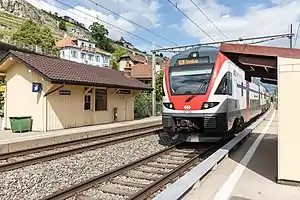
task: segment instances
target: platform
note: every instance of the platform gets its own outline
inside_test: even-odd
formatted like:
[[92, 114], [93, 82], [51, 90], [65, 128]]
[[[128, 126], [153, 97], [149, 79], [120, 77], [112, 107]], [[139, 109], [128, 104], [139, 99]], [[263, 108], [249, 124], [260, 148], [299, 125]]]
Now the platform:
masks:
[[236, 150], [230, 153], [229, 157], [221, 162], [216, 169], [212, 171], [208, 174], [191, 189], [182, 199], [183, 200], [237, 200], [280, 200], [284, 199], [295, 200], [300, 200], [300, 187], [281, 185], [276, 183], [277, 171], [277, 120], [277, 111], [272, 110], [265, 120], [260, 123], [254, 130], [249, 138]]
[[16, 133], [12, 133], [10, 130], [0, 131], [0, 153], [4, 153], [21, 150], [42, 146], [47, 145], [79, 139], [97, 136], [107, 134], [113, 134], [118, 132], [127, 131], [140, 128], [158, 125], [162, 123], [160, 115], [156, 117], [151, 117], [143, 119], [105, 124], [75, 128], [66, 129], [54, 131], [44, 132], [38, 132]]

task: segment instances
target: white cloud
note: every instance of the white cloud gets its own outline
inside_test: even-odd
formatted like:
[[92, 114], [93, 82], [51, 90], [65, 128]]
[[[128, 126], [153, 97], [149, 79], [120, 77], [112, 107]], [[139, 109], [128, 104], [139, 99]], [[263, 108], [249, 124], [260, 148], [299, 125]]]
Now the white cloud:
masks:
[[[93, 17], [96, 17], [117, 27], [119, 27], [131, 33], [137, 32], [138, 27], [134, 25], [126, 20], [109, 12], [87, 0], [80, 2], [84, 4], [83, 6], [75, 6], [72, 10], [71, 8], [67, 8], [53, 0], [26, 0], [30, 3], [39, 8], [52, 12], [56, 12], [60, 15], [67, 15], [71, 17], [80, 22], [84, 23], [87, 28], [94, 22], [96, 21], [99, 23], [104, 25], [109, 31], [109, 36], [114, 39], [118, 39], [122, 36], [127, 35], [126, 33], [122, 32], [116, 28], [100, 21], [98, 21]], [[143, 0], [93, 0], [96, 2], [130, 20], [147, 28], [155, 28], [160, 26], [160, 16], [158, 10], [160, 7], [158, 0], [147, 1]], [[87, 13], [92, 16], [86, 15], [80, 11]], [[57, 8], [61, 7], [65, 9]]]
[[[297, 20], [299, 19], [300, 13], [299, 6], [300, 8], [300, 0], [270, 0], [275, 5], [272, 7], [267, 7], [264, 5], [257, 5], [248, 8], [244, 16], [234, 16], [232, 10], [228, 7], [217, 3], [216, 0], [193, 0], [225, 34], [230, 39], [269, 35], [285, 33], [288, 33], [289, 24], [293, 23], [294, 27], [294, 31], [297, 27]], [[181, 9], [199, 25], [203, 29], [217, 41], [226, 39], [222, 35], [199, 11], [190, 1], [184, 0], [179, 0], [178, 7]], [[182, 18], [181, 24], [182, 30], [188, 35], [199, 39], [200, 42], [209, 42], [213, 41], [210, 39], [193, 24], [185, 18]], [[274, 45], [278, 45], [287, 47], [289, 43], [286, 38], [285, 40], [279, 40], [275, 42], [264, 43], [262, 44]], [[300, 40], [297, 46], [300, 46]]]

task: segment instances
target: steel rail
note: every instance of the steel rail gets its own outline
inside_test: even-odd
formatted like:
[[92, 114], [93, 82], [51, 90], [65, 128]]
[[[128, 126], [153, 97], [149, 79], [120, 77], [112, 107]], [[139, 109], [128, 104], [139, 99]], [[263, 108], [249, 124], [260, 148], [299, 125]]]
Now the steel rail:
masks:
[[158, 190], [161, 189], [168, 183], [175, 179], [176, 177], [181, 176], [182, 173], [189, 170], [189, 168], [205, 159], [207, 157], [223, 145], [229, 141], [227, 140], [223, 140], [225, 141], [220, 141], [215, 144], [211, 146], [207, 149], [183, 163], [174, 169], [169, 172], [165, 175], [148, 186], [139, 191], [128, 198], [125, 200], [140, 200], [149, 198], [150, 196]]
[[102, 142], [77, 148], [70, 149], [40, 156], [39, 156], [32, 158], [21, 160], [15, 162], [11, 162], [3, 164], [0, 165], [0, 172], [6, 171], [23, 167], [30, 165], [36, 164], [38, 163], [47, 161], [71, 155], [78, 153], [82, 153], [82, 152], [96, 149], [101, 148], [115, 144], [132, 140], [158, 133], [156, 132], [162, 130], [161, 128], [157, 128], [157, 130], [148, 130], [144, 132], [135, 134], [133, 135], [123, 137]]
[[[59, 143], [55, 144], [47, 145], [33, 148], [5, 153], [0, 153], [0, 160], [2, 160], [14, 157], [21, 156], [33, 153], [50, 150], [58, 148], [61, 148], [74, 145], [91, 142], [98, 140], [108, 139], [114, 137], [122, 136], [123, 135], [130, 134], [137, 131], [138, 132], [149, 129], [154, 128], [158, 128], [163, 126], [160, 125], [156, 125], [148, 127], [125, 131], [109, 134], [102, 135], [73, 140]], [[90, 132], [94, 132], [92, 131], [87, 131]]]
[[177, 148], [179, 144], [177, 144], [170, 147], [164, 149], [160, 151], [143, 158], [137, 160], [130, 163], [104, 173], [93, 177], [70, 187], [53, 193], [41, 199], [42, 200], [48, 200], [52, 199], [59, 200], [65, 199], [72, 196], [73, 195], [88, 189], [96, 184], [106, 181], [113, 177], [121, 174], [125, 171], [127, 171], [146, 162], [154, 159], [162, 155], [172, 151]]

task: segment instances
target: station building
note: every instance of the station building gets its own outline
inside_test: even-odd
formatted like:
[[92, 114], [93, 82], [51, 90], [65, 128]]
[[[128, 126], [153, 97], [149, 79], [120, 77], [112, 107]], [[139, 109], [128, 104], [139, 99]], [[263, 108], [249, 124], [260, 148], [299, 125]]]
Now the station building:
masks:
[[10, 50], [0, 63], [0, 72], [5, 74], [6, 85], [5, 90], [4, 121], [4, 128], [11, 129], [9, 117], [19, 117], [28, 116], [32, 117], [32, 131], [46, 131], [77, 127], [91, 125], [101, 124], [134, 119], [134, 99], [138, 91], [143, 90], [152, 90], [151, 87], [133, 78], [125, 76], [121, 72], [111, 69], [98, 67], [42, 55]]

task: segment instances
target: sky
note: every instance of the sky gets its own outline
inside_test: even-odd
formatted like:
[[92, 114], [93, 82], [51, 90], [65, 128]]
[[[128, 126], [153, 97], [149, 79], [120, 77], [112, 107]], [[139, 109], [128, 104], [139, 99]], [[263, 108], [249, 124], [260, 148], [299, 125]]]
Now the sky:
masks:
[[[170, 47], [175, 45], [184, 45], [208, 42], [226, 40], [225, 36], [229, 39], [234, 39], [288, 33], [290, 24], [293, 24], [293, 32], [296, 34], [300, 17], [300, 0], [193, 0], [198, 7], [205, 13], [222, 32], [222, 33], [202, 14], [190, 0], [170, 0], [197, 24], [205, 33], [199, 29], [181, 13], [167, 0], [63, 0], [59, 0], [71, 6], [72, 8], [67, 7], [54, 0], [26, 0], [30, 3], [39, 8], [49, 11], [58, 13], [61, 15], [67, 15], [88, 26], [96, 21], [106, 27], [109, 31], [109, 37], [118, 41], [122, 35], [128, 41], [141, 50], [149, 52], [152, 48], [152, 41], [156, 48], [165, 47]], [[167, 39], [163, 39], [154, 34], [152, 34], [112, 13], [100, 7], [103, 6], [136, 23]], [[267, 45], [285, 47], [289, 47], [289, 40], [287, 38], [263, 43], [261, 45]], [[121, 31], [116, 28], [97, 20], [97, 18], [145, 39], [146, 41]], [[296, 47], [300, 48], [300, 39], [296, 42]], [[81, 11], [88, 13], [90, 16], [80, 12]]]

